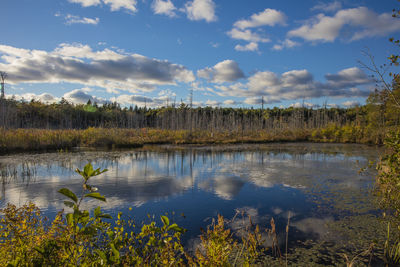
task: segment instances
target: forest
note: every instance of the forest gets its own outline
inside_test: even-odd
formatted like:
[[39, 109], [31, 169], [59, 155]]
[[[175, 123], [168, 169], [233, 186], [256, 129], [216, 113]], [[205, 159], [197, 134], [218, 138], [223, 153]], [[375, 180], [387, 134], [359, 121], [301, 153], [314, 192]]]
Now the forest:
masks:
[[[382, 144], [387, 133], [399, 126], [400, 114], [395, 99], [400, 96], [400, 91], [394, 80], [392, 91], [377, 90], [370, 95], [365, 105], [348, 108], [323, 107], [314, 109], [306, 107], [266, 108], [193, 107], [189, 104], [182, 103], [178, 106], [165, 106], [157, 108], [137, 107], [122, 107], [117, 103], [108, 103], [101, 105], [89, 102], [85, 104], [74, 104], [62, 99], [59, 103], [47, 104], [32, 100], [28, 102], [2, 98], [0, 102], [1, 112], [0, 124], [3, 134], [0, 138], [1, 151], [49, 149], [63, 149], [75, 146], [88, 146], [93, 145], [133, 147], [144, 143], [217, 143], [288, 141], [307, 141]], [[53, 134], [69, 137], [64, 140], [50, 138]], [[36, 139], [27, 144], [30, 137]], [[21, 145], [14, 149], [15, 144]]]

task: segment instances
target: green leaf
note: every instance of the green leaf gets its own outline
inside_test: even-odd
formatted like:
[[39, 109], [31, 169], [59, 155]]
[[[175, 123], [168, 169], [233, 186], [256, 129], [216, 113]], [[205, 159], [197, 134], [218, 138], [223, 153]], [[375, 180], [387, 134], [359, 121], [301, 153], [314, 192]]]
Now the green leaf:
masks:
[[94, 210], [94, 215], [97, 219], [101, 214], [101, 208], [100, 207], [96, 207]]
[[87, 178], [91, 177], [94, 171], [93, 168], [94, 167], [90, 164], [92, 163], [89, 163], [85, 165], [84, 168], [84, 173]]
[[167, 230], [173, 230], [173, 231], [182, 233], [186, 230], [180, 227], [175, 223], [173, 224], [167, 228], [169, 229]]
[[112, 219], [112, 216], [108, 214], [101, 214], [97, 217], [101, 218]]
[[69, 226], [72, 226], [73, 224], [74, 218], [73, 220], [73, 215], [74, 214], [70, 213], [66, 215], [67, 222]]
[[169, 218], [166, 216], [161, 216], [161, 219], [164, 225], [167, 226], [168, 226], [170, 222], [169, 223]]
[[117, 259], [119, 259], [120, 253], [119, 255], [119, 251], [115, 248], [114, 244], [111, 243], [110, 245], [112, 252]]
[[91, 192], [93, 193], [89, 193], [84, 196], [87, 197], [98, 199], [98, 200], [106, 202], [106, 198], [99, 193], [97, 192]]
[[89, 163], [85, 165], [83, 171], [82, 171], [77, 168], [75, 171], [76, 172], [82, 176], [86, 182], [88, 181], [90, 177], [96, 176], [109, 170], [105, 169], [103, 170], [99, 170], [101, 169], [99, 168], [95, 170], [94, 170], [92, 165], [90, 164], [92, 163]]
[[58, 192], [71, 199], [76, 203], [78, 202], [78, 199], [74, 193], [67, 188], [61, 188]]
[[73, 208], [75, 204], [74, 202], [68, 201], [64, 201], [64, 205], [68, 207]]

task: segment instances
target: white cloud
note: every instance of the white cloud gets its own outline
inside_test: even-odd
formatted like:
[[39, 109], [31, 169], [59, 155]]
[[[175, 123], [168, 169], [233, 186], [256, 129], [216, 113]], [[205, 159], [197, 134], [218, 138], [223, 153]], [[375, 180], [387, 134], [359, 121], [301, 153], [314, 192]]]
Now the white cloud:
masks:
[[220, 106], [222, 103], [216, 100], [212, 100], [208, 99], [205, 103], [206, 106], [210, 106], [215, 107]]
[[258, 97], [248, 97], [250, 98], [246, 98], [244, 102], [245, 104], [252, 105], [261, 105], [262, 103], [262, 98]]
[[135, 0], [67, 0], [72, 3], [76, 3], [80, 4], [84, 7], [95, 6], [99, 5], [103, 3], [110, 6], [111, 11], [117, 11], [121, 9], [125, 9], [128, 10], [133, 13], [137, 11], [136, 4], [137, 6], [137, 1]]
[[165, 60], [160, 60], [146, 57], [141, 55], [117, 52], [109, 49], [94, 51], [89, 46], [80, 44], [62, 44], [51, 52], [40, 50], [27, 50], [4, 45], [0, 45], [0, 54], [2, 61], [0, 61], [0, 69], [6, 69], [9, 75], [8, 80], [11, 84], [24, 83], [54, 83], [65, 82], [76, 83], [88, 86], [96, 86], [108, 89], [126, 90], [131, 92], [148, 91], [152, 91], [159, 85], [176, 85], [177, 82], [189, 83], [195, 80], [194, 74], [181, 65], [171, 63]]
[[244, 45], [237, 45], [235, 46], [235, 50], [240, 51], [258, 51], [258, 43], [252, 42], [248, 43], [249, 44], [242, 46]]
[[214, 93], [223, 97], [246, 97], [245, 103], [254, 105], [261, 103], [261, 96], [264, 96], [264, 103], [268, 104], [273, 103], [278, 103], [285, 100], [307, 99], [325, 97], [364, 97], [370, 94], [369, 89], [361, 88], [358, 87], [373, 83], [359, 68], [349, 68], [340, 71], [336, 74], [325, 74], [326, 83], [315, 81], [311, 73], [306, 70], [292, 70], [279, 75], [269, 71], [260, 71], [249, 77], [247, 83], [236, 83], [228, 86], [220, 85], [215, 85]]
[[288, 32], [288, 36], [293, 37], [299, 37], [309, 41], [333, 42], [338, 38], [342, 30], [345, 26], [349, 26], [346, 33], [350, 36], [347, 40], [352, 41], [368, 37], [383, 36], [400, 30], [400, 21], [393, 19], [391, 13], [378, 14], [365, 7], [357, 7], [359, 8], [346, 9], [338, 11], [333, 17], [320, 14], [310, 20], [300, 27]]
[[[89, 100], [93, 103], [95, 102], [99, 104], [103, 104], [109, 102], [102, 98], [97, 97], [90, 94], [89, 93], [93, 90], [89, 88], [82, 88], [80, 89], [75, 89], [69, 92], [65, 93], [62, 97], [68, 101], [68, 102], [76, 104], [86, 104]], [[33, 93], [27, 93], [20, 95], [14, 95], [13, 97], [17, 100], [31, 101], [32, 100], [39, 101], [43, 103], [56, 103], [60, 101], [61, 97], [56, 97], [51, 94], [47, 93], [42, 93], [44, 94], [37, 95]], [[10, 97], [12, 96], [7, 96]]]
[[101, 51], [96, 51], [94, 52], [90, 46], [78, 43], [70, 44], [66, 43], [62, 43], [51, 53], [62, 57], [79, 58], [85, 59], [102, 60], [121, 60], [129, 54], [118, 53], [114, 51], [107, 48]]
[[149, 97], [138, 95], [121, 95], [115, 98], [111, 98], [111, 101], [115, 101], [118, 103], [126, 105], [135, 105], [139, 106], [156, 107], [161, 105], [162, 101], [155, 98], [154, 99]]
[[361, 104], [357, 101], [345, 101], [347, 102], [342, 102], [344, 103], [340, 104], [346, 107], [351, 107], [358, 106]]
[[232, 29], [226, 34], [234, 39], [248, 41], [249, 43], [245, 45], [241, 45], [239, 44], [235, 46], [235, 50], [240, 51], [258, 51], [258, 43], [260, 42], [265, 43], [270, 42], [270, 39], [250, 30], [249, 28], [254, 28], [264, 26], [274, 26], [278, 24], [286, 25], [286, 20], [287, 18], [285, 14], [279, 11], [272, 9], [267, 8], [263, 11], [252, 15], [249, 19], [243, 19], [235, 22]]
[[159, 97], [162, 98], [168, 97], [169, 98], [177, 96], [175, 95], [177, 94], [169, 89], [165, 89], [167, 90], [161, 90], [158, 94]]
[[328, 4], [326, 3], [319, 3], [310, 9], [313, 11], [322, 10], [320, 11], [329, 12], [333, 12], [338, 10], [342, 8], [342, 3], [338, 1], [335, 1]]
[[65, 24], [69, 25], [74, 24], [87, 24], [96, 25], [100, 22], [99, 18], [93, 18], [81, 17], [69, 14], [68, 13], [65, 17]]
[[93, 103], [95, 102], [101, 104], [103, 104], [108, 101], [104, 100], [106, 99], [96, 97], [89, 94], [88, 93], [92, 90], [89, 88], [84, 88], [80, 89], [76, 89], [63, 95], [63, 98], [72, 103], [77, 104], [86, 104], [89, 100]]
[[252, 42], [264, 42], [262, 43], [270, 42], [270, 39], [263, 37], [256, 33], [253, 33], [250, 29], [242, 30], [234, 28], [230, 31], [226, 33], [231, 37], [231, 38], [241, 40]]
[[348, 68], [340, 71], [336, 74], [326, 74], [325, 77], [327, 79], [328, 83], [331, 87], [337, 88], [350, 87], [356, 86], [358, 84], [365, 84], [370, 82], [371, 81], [364, 72], [360, 69], [356, 67], [352, 67], [354, 68]]
[[95, 6], [100, 4], [102, 2], [99, 0], [67, 0], [72, 3], [76, 3], [80, 4], [84, 7]]
[[210, 68], [208, 67], [197, 72], [197, 76], [208, 80], [217, 83], [232, 82], [245, 77], [245, 76], [243, 72], [239, 67], [238, 63], [232, 60], [225, 60], [218, 63], [214, 66]]
[[330, 103], [332, 104], [327, 104], [328, 107], [333, 108], [339, 108], [339, 105], [334, 103]]
[[137, 1], [135, 0], [102, 0], [104, 3], [110, 5], [111, 9], [111, 11], [117, 11], [121, 9], [126, 9], [132, 12], [136, 12], [137, 11], [136, 7]]
[[18, 95], [19, 94], [13, 95], [8, 95], [5, 97], [9, 98], [13, 97], [14, 99], [19, 100], [29, 101], [33, 100], [38, 101], [44, 103], [55, 103], [60, 101], [60, 98], [55, 97], [52, 95], [48, 93], [44, 93], [39, 95], [37, 95], [33, 93], [24, 93], [26, 94]]
[[139, 106], [156, 107], [164, 106], [173, 104], [174, 103], [176, 94], [170, 90], [166, 89], [168, 90], [163, 90], [159, 92], [158, 97], [149, 97], [141, 95], [128, 95], [124, 94], [117, 97], [112, 97], [111, 100], [124, 105], [135, 105]]
[[289, 39], [285, 39], [285, 41], [278, 43], [280, 44], [275, 44], [272, 49], [275, 50], [281, 50], [285, 48], [292, 48], [300, 45], [300, 43], [293, 41]]
[[190, 20], [204, 20], [208, 22], [212, 22], [217, 20], [217, 16], [215, 14], [215, 3], [211, 0], [192, 0], [194, 1], [187, 2], [185, 5], [184, 11], [186, 12], [187, 16]]
[[173, 3], [169, 0], [164, 1], [162, 0], [154, 0], [151, 7], [152, 7], [154, 13], [157, 14], [162, 15], [160, 14], [166, 15], [170, 17], [175, 17], [176, 15], [175, 10], [176, 12], [176, 8]]
[[229, 99], [227, 101], [226, 99], [223, 103], [224, 105], [231, 106], [241, 104], [239, 102]]
[[319, 107], [319, 105], [316, 105], [312, 103], [306, 102], [299, 103], [301, 102], [297, 102], [292, 104], [291, 103], [290, 107], [298, 108], [307, 107], [305, 108], [310, 108]]
[[272, 9], [267, 8], [263, 11], [259, 13], [255, 14], [254, 14], [247, 20], [240, 20], [234, 23], [234, 27], [240, 29], [244, 30], [242, 29], [264, 26], [273, 26], [277, 24], [285, 25], [286, 18], [285, 14], [279, 11]]

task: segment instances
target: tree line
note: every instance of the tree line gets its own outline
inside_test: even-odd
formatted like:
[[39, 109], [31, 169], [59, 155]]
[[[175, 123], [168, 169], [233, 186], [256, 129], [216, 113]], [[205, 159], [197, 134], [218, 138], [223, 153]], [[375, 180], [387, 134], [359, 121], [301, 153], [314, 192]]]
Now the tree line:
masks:
[[[172, 130], [201, 130], [218, 131], [275, 129], [298, 128], [311, 129], [324, 127], [333, 123], [339, 126], [351, 124], [364, 125], [369, 123], [368, 113], [376, 112], [376, 107], [371, 108], [375, 103], [360, 107], [346, 108], [330, 108], [326, 107], [315, 109], [305, 107], [273, 108], [238, 108], [216, 107], [199, 107], [193, 108], [183, 103], [178, 106], [166, 106], [157, 108], [137, 107], [139, 106], [122, 107], [116, 103], [109, 103], [102, 105], [98, 105], [89, 101], [85, 104], [73, 104], [63, 99], [59, 103], [47, 104], [36, 101], [24, 102], [11, 99], [1, 99], [1, 111], [0, 126], [7, 129], [20, 128], [65, 129], [85, 129], [89, 127], [116, 128], [154, 128]], [[392, 118], [394, 114], [386, 114]], [[399, 117], [397, 113], [397, 122]]]

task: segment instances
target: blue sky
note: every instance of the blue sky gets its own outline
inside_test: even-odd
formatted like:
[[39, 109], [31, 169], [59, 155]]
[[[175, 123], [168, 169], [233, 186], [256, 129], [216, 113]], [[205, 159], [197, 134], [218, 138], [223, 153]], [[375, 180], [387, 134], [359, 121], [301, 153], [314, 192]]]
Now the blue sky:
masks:
[[262, 99], [267, 107], [298, 105], [316, 106], [324, 104], [346, 106], [363, 103], [375, 84], [359, 61], [371, 64], [361, 52], [367, 50], [374, 56], [377, 64], [387, 63], [387, 57], [393, 53], [399, 53], [387, 38], [399, 36], [400, 20], [391, 17], [391, 10], [399, 6], [398, 2], [393, 0], [292, 1], [196, 0], [191, 1], [165, 0], [3, 0], [0, 21], [2, 28], [0, 42], [0, 70], [8, 73], [6, 92], [7, 97], [29, 100], [33, 98], [45, 102], [59, 101], [63, 97], [74, 103], [86, 103], [88, 99], [101, 103], [108, 101], [116, 101], [123, 105], [134, 105], [155, 107], [173, 103], [187, 102], [189, 93], [193, 88], [194, 104], [201, 106], [259, 107]]

